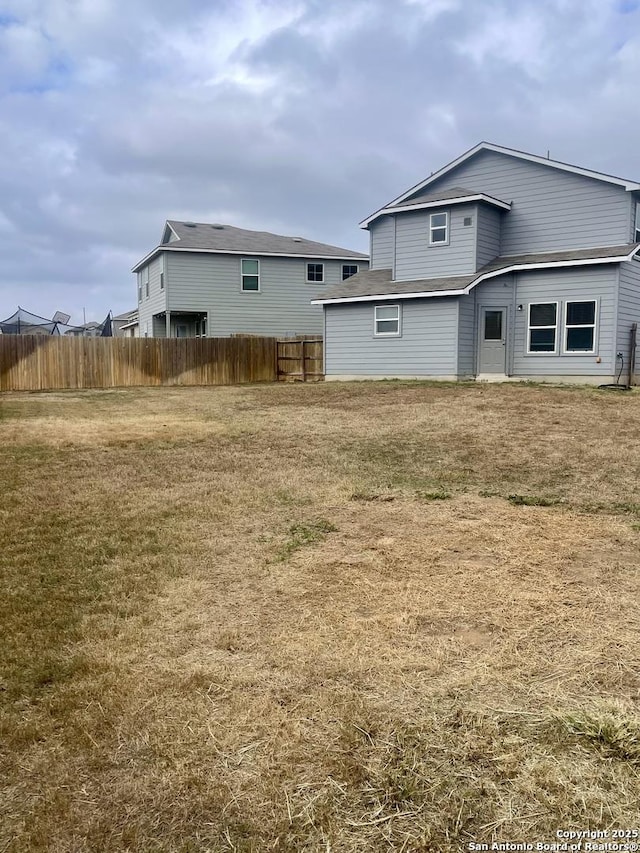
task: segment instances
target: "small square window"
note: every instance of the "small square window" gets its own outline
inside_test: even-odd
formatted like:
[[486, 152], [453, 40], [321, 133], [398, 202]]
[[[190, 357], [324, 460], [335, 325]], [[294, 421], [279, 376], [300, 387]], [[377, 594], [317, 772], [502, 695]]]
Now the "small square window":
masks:
[[394, 305], [374, 306], [374, 336], [399, 336], [400, 332], [400, 305]]
[[565, 306], [565, 353], [591, 353], [595, 351], [596, 300], [578, 301], [567, 302]]
[[469, 217], [464, 217], [463, 221], [463, 225], [466, 227], [472, 226], [473, 221], [471, 216], [467, 216]]
[[359, 266], [352, 264], [342, 264], [342, 279], [343, 281], [347, 279], [352, 276], [357, 274], [359, 270]]
[[550, 303], [531, 303], [528, 308], [528, 317], [527, 350], [529, 354], [541, 353], [554, 354], [556, 350], [557, 321], [558, 307], [556, 302]]
[[444, 212], [445, 213], [435, 213], [430, 215], [430, 226], [429, 241], [430, 245], [443, 245], [448, 243], [448, 213]]
[[324, 263], [307, 263], [307, 282], [314, 283], [324, 283]]
[[260, 267], [258, 259], [243, 259], [241, 262], [241, 285], [242, 291], [251, 292], [260, 292]]

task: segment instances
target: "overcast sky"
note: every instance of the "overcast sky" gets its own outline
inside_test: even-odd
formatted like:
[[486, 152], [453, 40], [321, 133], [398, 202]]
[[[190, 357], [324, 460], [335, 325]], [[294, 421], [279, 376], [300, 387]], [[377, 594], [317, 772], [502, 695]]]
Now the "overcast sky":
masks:
[[480, 141], [487, 140], [640, 181], [640, 1], [634, 0], [149, 0], [0, 0], [0, 320], [11, 314], [17, 305], [49, 317], [57, 308], [72, 314], [72, 322], [96, 319], [135, 307], [136, 291], [130, 267], [157, 244], [166, 218], [216, 222], [310, 238], [366, 252], [369, 243], [357, 224], [366, 215]]

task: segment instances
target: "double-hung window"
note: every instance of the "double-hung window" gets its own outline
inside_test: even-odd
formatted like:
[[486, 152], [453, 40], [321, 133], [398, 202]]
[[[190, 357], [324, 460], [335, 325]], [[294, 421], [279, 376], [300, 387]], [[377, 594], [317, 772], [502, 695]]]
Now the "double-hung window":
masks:
[[260, 292], [260, 280], [259, 259], [242, 259], [241, 264], [241, 287], [242, 291], [253, 292]]
[[400, 304], [393, 305], [380, 305], [374, 307], [374, 336], [400, 336]]
[[312, 283], [324, 283], [324, 263], [307, 263], [307, 282]]
[[430, 214], [429, 223], [429, 245], [443, 245], [448, 243], [448, 233], [449, 229], [448, 224], [448, 212], [442, 213], [434, 213]]
[[358, 273], [360, 267], [356, 264], [342, 264], [342, 279], [343, 281], [354, 275]]
[[596, 300], [587, 301], [566, 301], [565, 309], [564, 353], [591, 353], [595, 351]]
[[555, 353], [557, 348], [558, 302], [548, 302], [544, 303], [529, 303], [528, 311], [527, 353]]
[[140, 270], [137, 274], [138, 299], [138, 303], [142, 303], [143, 284], [142, 277], [142, 273]]
[[165, 284], [165, 264], [164, 262], [165, 258], [164, 254], [161, 253], [159, 257], [159, 274], [160, 290], [164, 290]]
[[145, 293], [145, 297], [149, 299], [150, 291], [150, 268], [148, 264], [144, 269], [143, 273], [144, 277]]

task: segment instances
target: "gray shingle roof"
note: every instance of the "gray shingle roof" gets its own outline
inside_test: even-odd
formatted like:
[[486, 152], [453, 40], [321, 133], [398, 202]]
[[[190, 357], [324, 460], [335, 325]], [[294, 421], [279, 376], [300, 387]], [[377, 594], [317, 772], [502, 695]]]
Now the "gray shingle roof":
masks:
[[[404, 206], [422, 203], [445, 201], [452, 201], [461, 198], [484, 195], [488, 198], [494, 198], [481, 191], [468, 189], [461, 187], [455, 187], [447, 190], [442, 190], [438, 192], [419, 194], [404, 202], [398, 203], [390, 206], [400, 208]], [[503, 200], [495, 199], [499, 202]], [[502, 202], [504, 205], [508, 202]]]
[[640, 249], [640, 242], [612, 247], [567, 250], [549, 253], [528, 254], [498, 257], [473, 274], [464, 276], [454, 276], [404, 281], [392, 281], [392, 269], [364, 270], [351, 277], [347, 281], [329, 288], [318, 301], [376, 296], [416, 293], [430, 293], [461, 291], [488, 275], [494, 275], [501, 270], [544, 265], [549, 263], [560, 264], [581, 261], [626, 257], [635, 249]]
[[228, 225], [201, 223], [187, 223], [168, 219], [169, 224], [179, 237], [179, 241], [174, 241], [168, 244], [173, 248], [188, 248], [238, 252], [296, 255], [313, 256], [320, 255], [341, 258], [351, 258], [366, 259], [368, 255], [347, 249], [306, 239], [301, 237], [282, 236], [268, 232], [243, 229]]
[[159, 245], [143, 258], [132, 268], [134, 273], [147, 263], [162, 250], [177, 250], [227, 253], [254, 255], [269, 255], [307, 258], [311, 260], [318, 258], [334, 258], [340, 260], [368, 260], [368, 255], [363, 253], [298, 237], [278, 235], [268, 232], [243, 229], [228, 225], [167, 220], [168, 224], [179, 238]]

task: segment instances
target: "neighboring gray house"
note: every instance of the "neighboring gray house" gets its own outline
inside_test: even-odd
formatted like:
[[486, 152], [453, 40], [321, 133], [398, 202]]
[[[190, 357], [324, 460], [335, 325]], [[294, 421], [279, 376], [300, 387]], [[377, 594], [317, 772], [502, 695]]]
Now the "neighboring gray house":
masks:
[[112, 332], [114, 337], [136, 337], [138, 334], [138, 310], [134, 309], [112, 317]]
[[339, 283], [369, 266], [368, 255], [304, 239], [242, 229], [226, 225], [183, 222], [167, 220], [161, 243], [133, 267], [137, 275], [138, 309], [138, 334], [142, 337], [211, 337], [245, 333], [258, 335], [319, 334], [324, 326], [322, 309], [311, 304], [311, 300], [320, 296], [328, 286]]
[[315, 301], [325, 310], [325, 371], [326, 379], [404, 377], [451, 379], [521, 379], [609, 383], [628, 365], [631, 324], [640, 320], [640, 184], [522, 152], [483, 142], [378, 210], [360, 224], [370, 232], [371, 268], [330, 289]]

